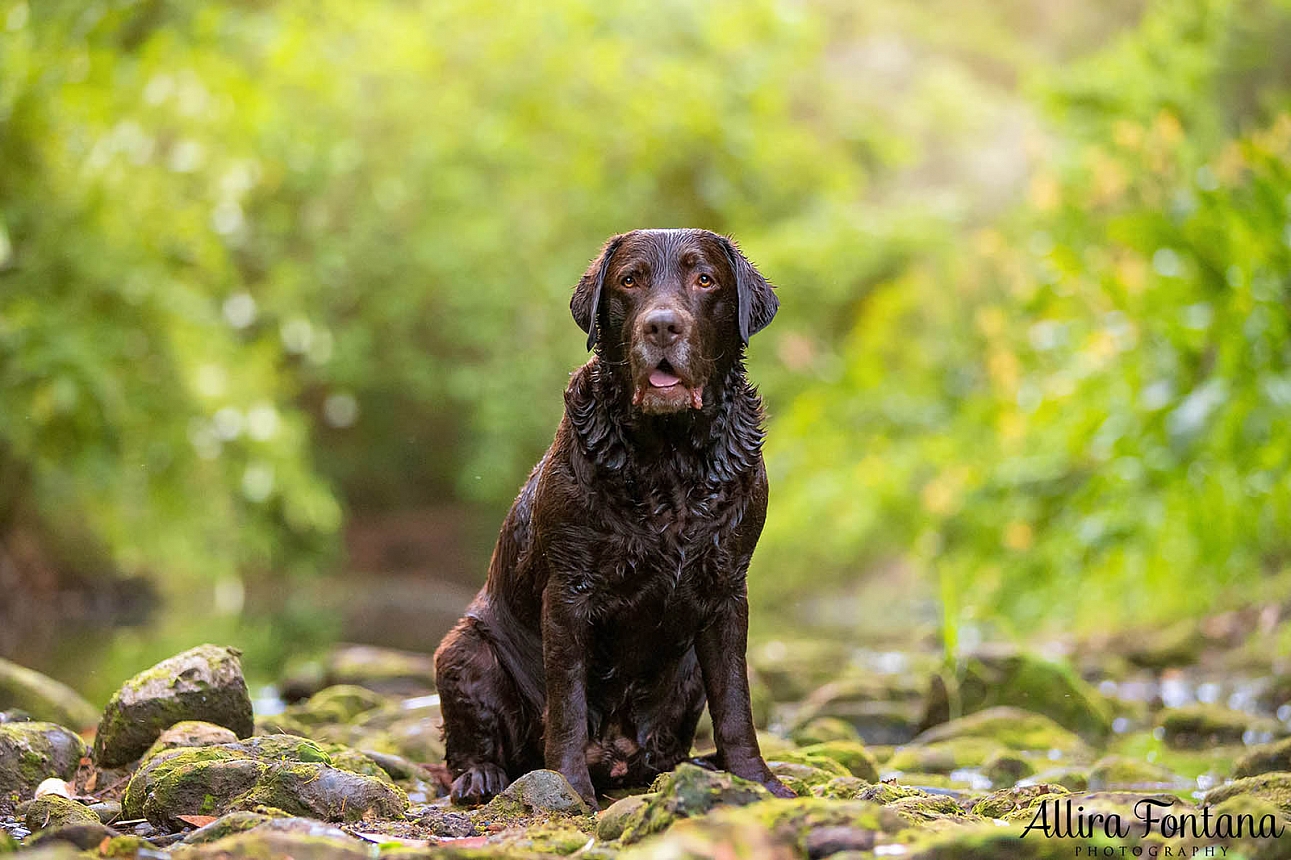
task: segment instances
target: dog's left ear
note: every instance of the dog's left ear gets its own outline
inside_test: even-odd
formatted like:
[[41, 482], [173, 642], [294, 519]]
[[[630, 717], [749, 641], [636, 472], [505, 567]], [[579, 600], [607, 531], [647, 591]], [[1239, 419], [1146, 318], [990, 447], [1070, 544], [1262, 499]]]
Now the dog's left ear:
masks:
[[725, 237], [719, 237], [735, 274], [738, 302], [738, 315], [739, 331], [742, 343], [747, 346], [751, 336], [766, 327], [772, 320], [778, 309], [778, 300], [772, 286], [743, 254], [733, 240]]
[[607, 241], [597, 258], [593, 260], [575, 288], [570, 304], [572, 316], [581, 329], [588, 333], [587, 348], [590, 352], [597, 342], [597, 312], [610, 260], [623, 239], [623, 235], [616, 235]]

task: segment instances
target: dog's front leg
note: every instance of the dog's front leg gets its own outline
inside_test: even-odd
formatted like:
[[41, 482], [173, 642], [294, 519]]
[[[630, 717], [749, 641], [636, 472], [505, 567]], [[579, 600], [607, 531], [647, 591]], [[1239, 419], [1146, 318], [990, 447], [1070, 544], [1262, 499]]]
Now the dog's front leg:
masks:
[[546, 768], [560, 771], [594, 811], [598, 808], [586, 761], [588, 737], [586, 679], [586, 658], [590, 625], [584, 608], [573, 595], [563, 592], [555, 582], [549, 582], [543, 596], [542, 617], [543, 658], [546, 687], [545, 737], [544, 753]]
[[718, 764], [737, 776], [761, 783], [777, 797], [791, 798], [796, 795], [771, 773], [761, 755], [752, 718], [746, 663], [748, 610], [746, 595], [741, 591], [720, 605], [716, 614], [696, 637], [696, 651], [704, 681], [713, 725]]

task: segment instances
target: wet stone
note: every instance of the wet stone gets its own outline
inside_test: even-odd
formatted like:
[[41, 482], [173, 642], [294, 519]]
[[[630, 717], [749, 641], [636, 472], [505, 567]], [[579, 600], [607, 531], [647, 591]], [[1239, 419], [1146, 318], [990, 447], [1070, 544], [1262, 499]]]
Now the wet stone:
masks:
[[205, 721], [229, 728], [240, 737], [250, 736], [254, 729], [251, 702], [243, 675], [238, 650], [210, 645], [204, 645], [167, 659], [127, 681], [113, 696], [103, 713], [95, 743], [95, 760], [101, 767], [114, 767], [130, 763], [145, 753], [165, 729], [185, 720]]
[[585, 815], [590, 813], [590, 808], [560, 773], [550, 770], [534, 770], [522, 776], [510, 785], [483, 809], [484, 817], [493, 816], [531, 815], [549, 813], [569, 815]]
[[1291, 737], [1271, 744], [1262, 745], [1252, 749], [1235, 762], [1233, 772], [1234, 778], [1242, 778], [1270, 772], [1291, 772]]
[[21, 805], [17, 810], [22, 816], [27, 829], [34, 832], [48, 828], [58, 828], [73, 824], [100, 823], [98, 816], [84, 804], [58, 795], [51, 794], [36, 798]]
[[30, 798], [42, 781], [53, 776], [66, 780], [75, 776], [80, 759], [86, 754], [86, 746], [79, 736], [62, 726], [45, 722], [16, 722], [0, 724], [0, 809], [13, 807], [17, 802]]

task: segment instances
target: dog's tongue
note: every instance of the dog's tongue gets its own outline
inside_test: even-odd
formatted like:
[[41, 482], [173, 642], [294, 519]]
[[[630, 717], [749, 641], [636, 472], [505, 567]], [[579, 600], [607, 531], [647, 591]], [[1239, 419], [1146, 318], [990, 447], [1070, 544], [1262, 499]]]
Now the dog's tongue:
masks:
[[680, 379], [676, 376], [660, 369], [656, 369], [650, 374], [649, 381], [651, 386], [658, 388], [666, 388], [680, 383]]

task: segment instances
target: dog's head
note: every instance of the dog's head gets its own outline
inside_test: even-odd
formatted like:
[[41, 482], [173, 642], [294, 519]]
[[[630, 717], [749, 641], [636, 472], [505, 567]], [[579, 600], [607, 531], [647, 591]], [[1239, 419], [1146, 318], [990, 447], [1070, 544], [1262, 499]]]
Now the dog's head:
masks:
[[771, 286], [731, 240], [703, 229], [637, 230], [611, 238], [576, 286], [570, 307], [575, 320], [588, 335], [588, 348], [597, 347], [604, 359], [630, 383], [633, 404], [647, 414], [664, 414], [702, 408], [705, 386], [722, 376], [739, 358], [750, 337], [771, 322], [779, 304]]

